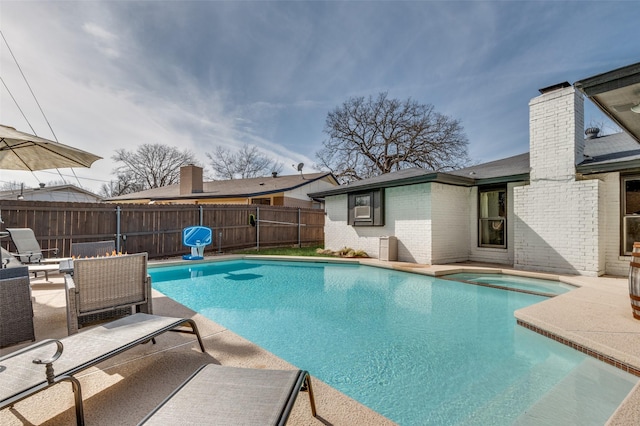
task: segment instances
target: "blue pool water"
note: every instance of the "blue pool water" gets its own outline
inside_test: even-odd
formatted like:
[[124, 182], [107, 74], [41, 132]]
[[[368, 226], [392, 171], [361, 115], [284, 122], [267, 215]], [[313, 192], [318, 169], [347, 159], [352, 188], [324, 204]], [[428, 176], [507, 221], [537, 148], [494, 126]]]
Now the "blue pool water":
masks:
[[286, 360], [364, 404], [402, 425], [466, 425], [603, 424], [639, 379], [631, 375], [516, 325], [513, 313], [517, 309], [545, 300], [541, 296], [467, 284], [414, 274], [364, 266], [314, 262], [232, 261], [176, 267], [149, 268], [154, 288]]

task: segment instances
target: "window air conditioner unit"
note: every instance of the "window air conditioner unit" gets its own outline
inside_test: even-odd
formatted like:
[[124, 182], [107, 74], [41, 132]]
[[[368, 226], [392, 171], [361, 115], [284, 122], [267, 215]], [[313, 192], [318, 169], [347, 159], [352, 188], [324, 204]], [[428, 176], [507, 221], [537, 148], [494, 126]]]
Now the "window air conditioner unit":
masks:
[[354, 215], [356, 219], [366, 219], [370, 218], [370, 206], [356, 206], [354, 209]]

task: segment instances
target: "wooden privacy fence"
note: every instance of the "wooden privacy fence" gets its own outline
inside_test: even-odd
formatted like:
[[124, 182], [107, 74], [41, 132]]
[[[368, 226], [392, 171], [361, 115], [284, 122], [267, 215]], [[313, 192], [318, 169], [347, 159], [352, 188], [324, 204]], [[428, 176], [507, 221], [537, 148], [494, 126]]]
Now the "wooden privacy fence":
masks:
[[[9, 228], [32, 228], [42, 248], [59, 248], [59, 256], [69, 256], [71, 243], [114, 239], [119, 251], [131, 253], [147, 252], [150, 258], [178, 256], [190, 250], [182, 244], [182, 231], [185, 227], [199, 225], [211, 228], [214, 236], [213, 243], [204, 250], [210, 254], [245, 248], [273, 246], [322, 245], [324, 241], [324, 214], [323, 210], [251, 205], [222, 205], [192, 204], [166, 205], [82, 203], [1, 200], [0, 205], [0, 231]], [[16, 251], [9, 239], [4, 239], [1, 245], [11, 251]]]

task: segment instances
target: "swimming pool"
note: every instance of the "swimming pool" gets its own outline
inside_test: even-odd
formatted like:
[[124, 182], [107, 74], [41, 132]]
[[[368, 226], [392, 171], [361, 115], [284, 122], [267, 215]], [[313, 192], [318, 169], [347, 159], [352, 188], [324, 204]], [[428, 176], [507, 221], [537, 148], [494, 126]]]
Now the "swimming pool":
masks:
[[631, 375], [516, 325], [513, 311], [545, 299], [541, 296], [455, 282], [409, 273], [358, 265], [311, 262], [289, 262], [244, 260], [173, 267], [149, 268], [154, 288], [317, 377], [337, 389], [402, 425], [444, 424], [479, 425], [496, 424], [546, 424], [545, 415], [557, 424], [603, 424], [639, 379]]

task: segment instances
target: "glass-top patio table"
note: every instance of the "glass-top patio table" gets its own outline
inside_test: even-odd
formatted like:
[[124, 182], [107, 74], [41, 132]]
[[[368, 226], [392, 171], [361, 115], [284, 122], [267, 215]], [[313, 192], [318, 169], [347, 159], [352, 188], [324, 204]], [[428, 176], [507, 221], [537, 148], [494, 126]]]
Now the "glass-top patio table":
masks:
[[64, 259], [59, 262], [59, 272], [62, 274], [69, 274], [73, 275], [73, 259]]

